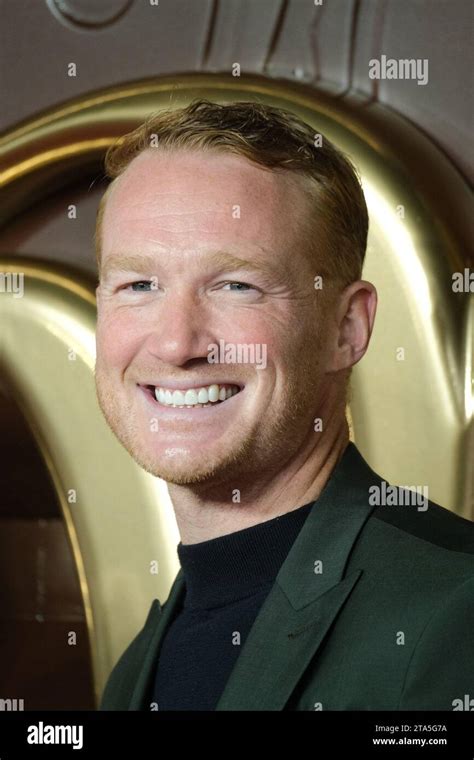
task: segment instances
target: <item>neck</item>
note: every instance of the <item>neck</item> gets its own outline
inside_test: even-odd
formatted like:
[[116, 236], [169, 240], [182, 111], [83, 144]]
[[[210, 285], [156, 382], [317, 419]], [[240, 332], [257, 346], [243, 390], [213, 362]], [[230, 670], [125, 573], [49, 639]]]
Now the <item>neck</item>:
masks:
[[349, 432], [344, 412], [338, 418], [333, 417], [332, 425], [314, 441], [314, 433], [310, 444], [303, 445], [298, 453], [288, 462], [264, 469], [251, 483], [246, 483], [245, 491], [241, 492], [239, 504], [234, 503], [228, 498], [235, 488], [235, 477], [215, 487], [211, 483], [189, 486], [167, 485], [174, 508], [182, 544], [193, 544], [219, 537], [247, 528], [286, 513], [317, 499], [342, 455], [349, 441]]

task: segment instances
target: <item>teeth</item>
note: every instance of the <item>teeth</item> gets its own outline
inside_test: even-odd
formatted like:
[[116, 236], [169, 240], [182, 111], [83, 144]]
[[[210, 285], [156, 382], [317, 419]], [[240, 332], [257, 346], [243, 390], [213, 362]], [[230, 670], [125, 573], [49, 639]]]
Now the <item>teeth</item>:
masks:
[[198, 395], [194, 389], [189, 389], [191, 390], [186, 391], [184, 398], [184, 404], [187, 405], [194, 405], [198, 403]]
[[219, 386], [214, 384], [210, 386], [209, 385], [208, 393], [208, 397], [210, 402], [217, 402], [219, 399]]
[[185, 391], [177, 390], [173, 391], [160, 387], [155, 387], [155, 397], [159, 403], [166, 406], [179, 407], [207, 406], [215, 403], [224, 401], [239, 392], [240, 389], [236, 386], [220, 386], [216, 384], [196, 389], [189, 389]]
[[209, 403], [208, 402], [208, 396], [207, 392], [205, 388], [202, 388], [198, 390], [198, 403], [203, 404]]
[[184, 405], [184, 394], [180, 391], [174, 391], [172, 395], [172, 401], [173, 405]]

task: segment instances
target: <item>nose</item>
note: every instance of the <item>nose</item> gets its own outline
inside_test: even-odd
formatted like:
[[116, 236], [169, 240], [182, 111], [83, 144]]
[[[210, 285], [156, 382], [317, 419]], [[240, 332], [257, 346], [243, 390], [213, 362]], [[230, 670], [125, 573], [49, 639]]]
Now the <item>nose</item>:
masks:
[[209, 322], [210, 320], [206, 305], [201, 302], [191, 293], [175, 291], [164, 298], [159, 305], [153, 317], [152, 328], [147, 337], [147, 349], [150, 354], [165, 364], [181, 366], [194, 359], [207, 359], [208, 353], [208, 345], [212, 342]]

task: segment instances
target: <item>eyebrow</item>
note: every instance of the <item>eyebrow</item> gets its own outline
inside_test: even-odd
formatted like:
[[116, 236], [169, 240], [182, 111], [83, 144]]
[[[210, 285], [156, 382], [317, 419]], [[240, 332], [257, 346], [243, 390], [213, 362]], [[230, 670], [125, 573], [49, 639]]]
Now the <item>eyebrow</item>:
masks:
[[143, 254], [131, 254], [121, 255], [111, 255], [107, 261], [101, 266], [101, 274], [103, 278], [114, 273], [137, 271], [143, 273], [153, 271], [157, 265], [154, 257]]
[[[276, 267], [265, 262], [261, 262], [257, 260], [248, 260], [234, 255], [226, 251], [215, 251], [208, 256], [205, 263], [212, 265], [217, 269], [235, 271], [244, 269], [257, 272], [267, 276], [283, 276], [287, 274], [281, 267]], [[115, 273], [136, 271], [142, 273], [153, 272], [156, 268], [156, 260], [154, 256], [145, 254], [122, 254], [120, 255], [112, 255], [103, 265], [101, 274], [104, 278]]]

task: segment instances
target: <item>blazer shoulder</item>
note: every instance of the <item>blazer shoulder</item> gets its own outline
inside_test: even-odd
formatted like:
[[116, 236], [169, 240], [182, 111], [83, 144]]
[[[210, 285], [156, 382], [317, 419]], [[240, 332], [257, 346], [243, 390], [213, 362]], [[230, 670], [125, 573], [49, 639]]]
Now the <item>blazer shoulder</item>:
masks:
[[[381, 530], [385, 524], [395, 527], [408, 539], [413, 538], [424, 542], [426, 551], [429, 551], [429, 545], [453, 552], [452, 559], [456, 553], [474, 556], [474, 521], [465, 518], [429, 499], [427, 486], [409, 487], [389, 482], [371, 468], [355, 445], [351, 444], [347, 451], [348, 475], [354, 500], [359, 503], [375, 506], [369, 517], [368, 524], [373, 527], [377, 525]], [[407, 541], [407, 545], [413, 546], [413, 541]], [[469, 565], [469, 556], [463, 557]]]
[[[474, 567], [474, 522], [462, 517], [432, 501], [428, 500], [423, 505], [409, 504], [407, 498], [407, 503], [401, 505], [391, 506], [386, 505], [377, 507], [371, 515], [374, 519], [395, 527], [404, 532], [407, 536], [411, 536], [432, 545], [453, 552], [452, 560], [455, 554], [470, 555]], [[464, 558], [469, 562], [469, 556]]]
[[158, 619], [162, 610], [159, 600], [155, 598], [152, 603], [145, 622], [142, 628], [125, 650], [115, 665], [110, 674], [105, 687], [99, 707], [99, 711], [110, 710], [127, 710], [135, 687], [137, 676], [141, 669]]

